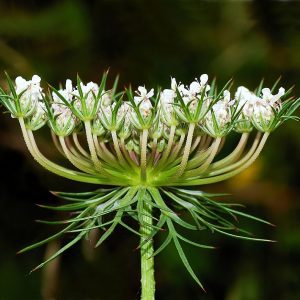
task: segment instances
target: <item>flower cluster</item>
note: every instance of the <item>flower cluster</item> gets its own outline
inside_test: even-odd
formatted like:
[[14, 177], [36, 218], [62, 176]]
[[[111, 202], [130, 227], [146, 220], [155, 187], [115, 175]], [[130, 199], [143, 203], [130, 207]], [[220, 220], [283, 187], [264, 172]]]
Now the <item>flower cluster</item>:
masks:
[[[254, 128], [259, 132], [268, 134], [290, 117], [297, 106], [297, 102], [286, 98], [290, 92], [281, 87], [276, 93], [276, 84], [272, 89], [259, 87], [254, 93], [242, 85], [234, 92], [229, 91], [231, 83], [227, 83], [222, 90], [217, 91], [215, 81], [209, 82], [207, 74], [203, 74], [188, 85], [182, 83], [171, 77], [170, 88], [160, 90], [155, 93], [154, 89], [147, 90], [144, 86], [139, 86], [135, 92], [129, 89], [117, 93], [117, 80], [111, 89], [106, 88], [107, 73], [104, 75], [100, 84], [92, 82], [85, 84], [78, 77], [76, 87], [68, 78], [64, 88], [56, 89], [51, 87], [49, 94], [42, 90], [40, 77], [36, 75], [27, 81], [21, 77], [17, 77], [14, 84], [8, 77], [9, 93], [2, 90], [1, 101], [13, 116], [23, 121], [27, 131], [34, 131], [48, 123], [55, 138], [55, 143], [60, 151], [78, 168], [85, 173], [90, 174], [100, 173], [99, 178], [107, 173], [109, 168], [107, 164], [116, 156], [117, 160], [112, 163], [123, 168], [130, 168], [128, 177], [139, 177], [140, 170], [144, 168], [159, 185], [176, 174], [184, 176], [186, 183], [202, 179], [204, 173], [207, 177], [214, 173], [211, 164], [215, 157], [220, 150], [226, 136], [233, 131], [248, 135]], [[81, 147], [77, 134], [86, 133], [88, 151]], [[172, 166], [172, 161], [177, 162], [167, 176], [163, 176], [163, 166]], [[206, 152], [202, 161], [197, 155]], [[191, 168], [189, 160], [195, 161]], [[70, 144], [70, 135], [75, 145]], [[114, 177], [110, 169], [110, 177]], [[80, 161], [83, 157], [86, 161]]]
[[[254, 127], [263, 132], [271, 131], [278, 125], [273, 122], [277, 114], [282, 108], [281, 99], [286, 96], [285, 89], [281, 87], [276, 95], [268, 88], [263, 88], [255, 93], [243, 86], [238, 87], [233, 97], [229, 90], [225, 89], [217, 95], [216, 90], [209, 87], [207, 74], [204, 74], [187, 86], [177, 82], [175, 78], [171, 78], [171, 88], [160, 91], [155, 96], [154, 89], [148, 90], [143, 86], [139, 86], [134, 95], [129, 95], [128, 100], [118, 104], [118, 97], [110, 90], [106, 91], [96, 83], [90, 82], [85, 85], [80, 81], [76, 88], [72, 85], [72, 81], [68, 79], [64, 89], [53, 90], [51, 95], [44, 95], [40, 84], [41, 80], [39, 76], [35, 75], [27, 81], [21, 77], [16, 77], [14, 94], [8, 95], [16, 102], [6, 106], [14, 117], [22, 116], [27, 120], [32, 129], [38, 129], [46, 123], [46, 118], [51, 119], [50, 114], [55, 118], [54, 126], [50, 127], [59, 135], [66, 136], [71, 134], [79, 123], [89, 119], [94, 121], [95, 132], [105, 133], [98, 128], [103, 126], [106, 130], [110, 130], [109, 121], [113, 116], [122, 121], [128, 133], [131, 125], [135, 129], [142, 129], [145, 120], [150, 119], [156, 121], [148, 124], [149, 130], [151, 126], [167, 132], [172, 125], [179, 125], [183, 127], [187, 123], [195, 123], [201, 131], [213, 137], [223, 137], [232, 130], [240, 132], [250, 132]], [[50, 111], [46, 111], [44, 100], [50, 104]], [[19, 104], [20, 113], [13, 108]], [[39, 120], [38, 126], [31, 126]]]
[[[237, 210], [231, 205], [215, 201], [212, 195], [195, 190], [190, 187], [219, 182], [235, 176], [251, 165], [260, 154], [271, 132], [288, 119], [296, 118], [293, 114], [300, 104], [300, 100], [289, 97], [291, 90], [277, 87], [277, 83], [271, 89], [260, 86], [253, 92], [242, 86], [230, 93], [231, 81], [218, 91], [215, 80], [209, 83], [208, 77], [205, 73], [186, 86], [172, 77], [170, 88], [157, 91], [140, 86], [133, 92], [131, 88], [117, 92], [118, 78], [110, 89], [106, 87], [107, 72], [99, 84], [92, 82], [84, 84], [78, 76], [76, 86], [68, 78], [64, 88], [57, 89], [50, 86], [49, 93], [42, 89], [40, 76], [35, 75], [28, 81], [18, 76], [14, 83], [6, 73], [9, 90], [0, 89], [0, 101], [14, 118], [18, 119], [26, 145], [36, 161], [50, 172], [71, 180], [112, 187], [83, 193], [56, 193], [60, 197], [72, 203], [50, 208], [65, 211], [76, 212], [71, 219], [53, 224], [68, 224], [66, 228], [52, 237], [21, 250], [26, 251], [46, 243], [51, 239], [70, 231], [78, 234], [75, 238], [43, 263], [38, 268], [57, 256], [96, 228], [107, 229], [97, 242], [98, 246], [120, 225], [139, 235], [142, 260], [142, 277], [153, 269], [153, 257], [173, 241], [182, 261], [193, 278], [202, 286], [190, 266], [180, 244], [180, 240], [202, 248], [214, 248], [187, 239], [177, 232], [176, 227], [194, 230], [209, 229], [214, 232], [241, 239], [262, 240], [252, 237], [241, 235], [231, 217], [241, 216], [269, 224], [267, 222]], [[49, 125], [54, 145], [73, 167], [69, 168], [49, 160], [40, 151], [34, 133], [45, 124]], [[224, 156], [221, 152], [225, 139], [233, 131], [241, 136], [231, 153]], [[152, 238], [166, 226], [168, 234], [163, 244], [154, 253]], [[125, 215], [138, 222], [139, 229], [131, 228], [124, 220]], [[194, 223], [176, 213], [177, 208], [187, 211]]]

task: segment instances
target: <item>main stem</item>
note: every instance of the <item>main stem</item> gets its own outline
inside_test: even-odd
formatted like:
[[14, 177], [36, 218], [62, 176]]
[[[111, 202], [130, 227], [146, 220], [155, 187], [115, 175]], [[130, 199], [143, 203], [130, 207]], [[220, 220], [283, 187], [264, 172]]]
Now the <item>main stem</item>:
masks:
[[153, 255], [154, 251], [153, 244], [153, 239], [148, 239], [151, 234], [152, 216], [151, 218], [152, 213], [152, 209], [151, 205], [143, 201], [143, 208], [142, 212], [140, 228], [141, 238], [141, 246], [140, 250], [141, 256], [141, 300], [155, 300], [155, 290], [154, 267], [154, 259]]

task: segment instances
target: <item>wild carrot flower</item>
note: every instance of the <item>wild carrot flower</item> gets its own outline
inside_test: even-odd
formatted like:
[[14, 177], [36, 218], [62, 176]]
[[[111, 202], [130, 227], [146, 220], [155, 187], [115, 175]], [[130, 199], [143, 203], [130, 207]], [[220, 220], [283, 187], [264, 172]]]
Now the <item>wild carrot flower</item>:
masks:
[[[44, 91], [40, 85], [41, 79], [36, 74], [28, 81], [18, 76], [14, 83], [7, 74], [8, 90], [0, 89], [1, 102], [14, 118], [18, 119], [26, 145], [35, 160], [50, 172], [69, 179], [98, 185], [94, 191], [79, 193], [56, 192], [55, 194], [69, 203], [56, 207], [46, 207], [51, 209], [74, 212], [69, 220], [45, 222], [66, 225], [60, 232], [22, 250], [23, 252], [42, 245], [68, 232], [76, 233], [76, 237], [55, 254], [35, 268], [39, 268], [79, 241], [93, 229], [105, 230], [99, 236], [97, 247], [109, 237], [117, 226], [122, 226], [140, 237], [142, 285], [142, 299], [154, 299], [154, 257], [173, 241], [183, 263], [193, 278], [202, 286], [189, 264], [181, 245], [185, 242], [201, 248], [215, 248], [188, 239], [178, 231], [179, 227], [191, 230], [209, 229], [212, 233], [217, 233], [241, 239], [267, 241], [248, 236], [238, 229], [235, 220], [239, 216], [270, 224], [265, 221], [238, 210], [232, 205], [217, 201], [216, 195], [201, 192], [198, 187], [228, 179], [240, 173], [252, 164], [260, 154], [270, 134], [286, 120], [291, 119], [300, 102], [290, 97], [291, 89], [277, 88], [278, 81], [271, 90], [261, 85], [253, 92], [242, 86], [230, 93], [231, 82], [227, 83], [221, 91], [217, 90], [215, 81], [209, 82], [206, 74], [186, 85], [172, 78], [170, 87], [156, 92], [140, 85], [134, 93], [130, 88], [122, 92], [117, 91], [117, 79], [111, 88], [106, 87], [106, 73], [99, 85], [93, 82], [85, 84], [78, 77], [76, 86], [68, 79], [64, 88], [57, 89], [50, 87], [50, 92]], [[35, 131], [48, 124], [55, 147], [74, 167], [69, 168], [51, 161], [42, 154], [36, 141]], [[240, 133], [240, 140], [230, 154], [223, 156], [222, 149], [226, 137], [234, 132]], [[160, 247], [154, 250], [153, 239], [164, 228], [166, 238]], [[136, 221], [137, 227], [131, 227], [126, 221], [131, 218]], [[184, 210], [186, 214], [177, 215], [177, 210]]]

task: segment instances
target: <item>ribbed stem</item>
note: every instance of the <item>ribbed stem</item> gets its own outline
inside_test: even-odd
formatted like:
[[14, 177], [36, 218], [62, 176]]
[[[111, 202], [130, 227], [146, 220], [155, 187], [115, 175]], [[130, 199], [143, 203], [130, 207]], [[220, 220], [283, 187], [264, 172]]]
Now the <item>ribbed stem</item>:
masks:
[[141, 144], [141, 159], [140, 163], [141, 171], [141, 181], [144, 182], [146, 181], [147, 176], [146, 172], [147, 164], [147, 145], [148, 131], [149, 130], [145, 129], [142, 131]]
[[27, 130], [25, 126], [23, 118], [19, 118], [19, 121], [23, 136], [24, 140], [29, 151], [35, 160], [42, 166], [49, 171], [60, 176], [81, 182], [100, 184], [103, 183], [101, 179], [82, 173], [68, 169], [64, 167], [60, 166], [45, 158], [40, 152], [35, 142], [32, 132]]
[[141, 239], [141, 247], [140, 251], [141, 255], [141, 300], [155, 300], [155, 290], [154, 267], [154, 259], [153, 255], [154, 251], [153, 244], [153, 239], [148, 239], [148, 238], [152, 231], [151, 229], [152, 221], [152, 208], [150, 204], [143, 202], [143, 207], [140, 227]]
[[249, 133], [243, 133], [238, 144], [234, 150], [229, 155], [222, 159], [211, 165], [211, 169], [214, 170], [228, 165], [237, 160], [240, 156], [247, 142], [249, 135]]
[[243, 171], [251, 165], [256, 160], [263, 148], [267, 140], [270, 133], [269, 132], [265, 132], [258, 146], [252, 156], [243, 165], [236, 169], [227, 173], [220, 175], [207, 178], [202, 178], [193, 180], [188, 182], [188, 184], [179, 184], [182, 185], [201, 185], [214, 183], [226, 180], [238, 174]]
[[118, 138], [115, 130], [111, 131], [111, 132], [114, 148], [115, 149], [118, 159], [119, 163], [124, 167], [128, 166], [127, 165], [127, 164], [124, 158], [120, 149]]
[[190, 152], [193, 135], [195, 127], [195, 124], [193, 123], [192, 122], [189, 126], [189, 128], [188, 132], [185, 146], [183, 154], [181, 163], [177, 175], [180, 176], [182, 175], [184, 171], [187, 164]]
[[170, 132], [168, 142], [166, 149], [165, 149], [161, 159], [159, 162], [159, 165], [163, 164], [165, 162], [169, 155], [171, 151], [174, 139], [176, 128], [175, 124], [174, 126], [173, 124], [170, 129]]
[[78, 139], [78, 137], [76, 133], [73, 133], [72, 136], [75, 146], [77, 147], [81, 154], [88, 158], [90, 157], [90, 156], [86, 150], [82, 147]]
[[87, 141], [90, 153], [91, 154], [91, 158], [95, 166], [98, 171], [101, 171], [102, 169], [101, 163], [98, 158], [97, 155], [93, 139], [92, 134], [91, 128], [91, 124], [90, 121], [86, 121], [84, 122], [86, 133]]

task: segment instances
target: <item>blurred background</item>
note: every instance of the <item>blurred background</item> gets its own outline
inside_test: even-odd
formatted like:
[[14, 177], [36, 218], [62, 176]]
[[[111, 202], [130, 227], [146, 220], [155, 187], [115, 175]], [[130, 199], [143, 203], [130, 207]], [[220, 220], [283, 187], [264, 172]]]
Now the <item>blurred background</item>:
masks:
[[[222, 85], [233, 76], [236, 85], [243, 84], [255, 89], [262, 77], [270, 87], [281, 74], [283, 86], [287, 88], [295, 84], [294, 94], [300, 96], [300, 1], [250, 1], [148, 0], [75, 1], [65, 0], [48, 1], [0, 0], [0, 84], [4, 81], [3, 69], [13, 77], [20, 75], [28, 77], [36, 73], [52, 84], [58, 84], [68, 78], [75, 79], [77, 71], [85, 81], [97, 81], [105, 69], [110, 68], [111, 80], [119, 73], [121, 85], [169, 86], [171, 75], [184, 82], [189, 82], [204, 72], [216, 77]], [[225, 200], [246, 204], [247, 211], [278, 225], [274, 228], [252, 222], [241, 222], [244, 227], [260, 237], [278, 240], [275, 244], [256, 243], [231, 239], [202, 232], [199, 240], [217, 245], [219, 250], [210, 251], [185, 247], [192, 266], [206, 287], [207, 294], [203, 293], [185, 270], [174, 248], [170, 247], [156, 258], [157, 299], [252, 300], [289, 300], [300, 299], [300, 191], [299, 187], [300, 149], [299, 123], [290, 121], [273, 133], [260, 158], [251, 168], [227, 182], [205, 188], [209, 191], [231, 193]], [[138, 242], [135, 236], [120, 229], [99, 249], [95, 250], [85, 241], [42, 270], [29, 274], [30, 270], [69, 239], [53, 242], [46, 246], [25, 254], [15, 255], [19, 249], [48, 235], [56, 229], [33, 222], [37, 219], [56, 218], [54, 214], [39, 208], [36, 204], [59, 203], [47, 190], [86, 191], [93, 187], [73, 183], [50, 174], [34, 163], [27, 152], [16, 121], [3, 113], [0, 120], [0, 300], [37, 299], [89, 300], [139, 299], [139, 254], [134, 250]], [[38, 135], [40, 146], [48, 157], [60, 160], [46, 132], [42, 130]]]

